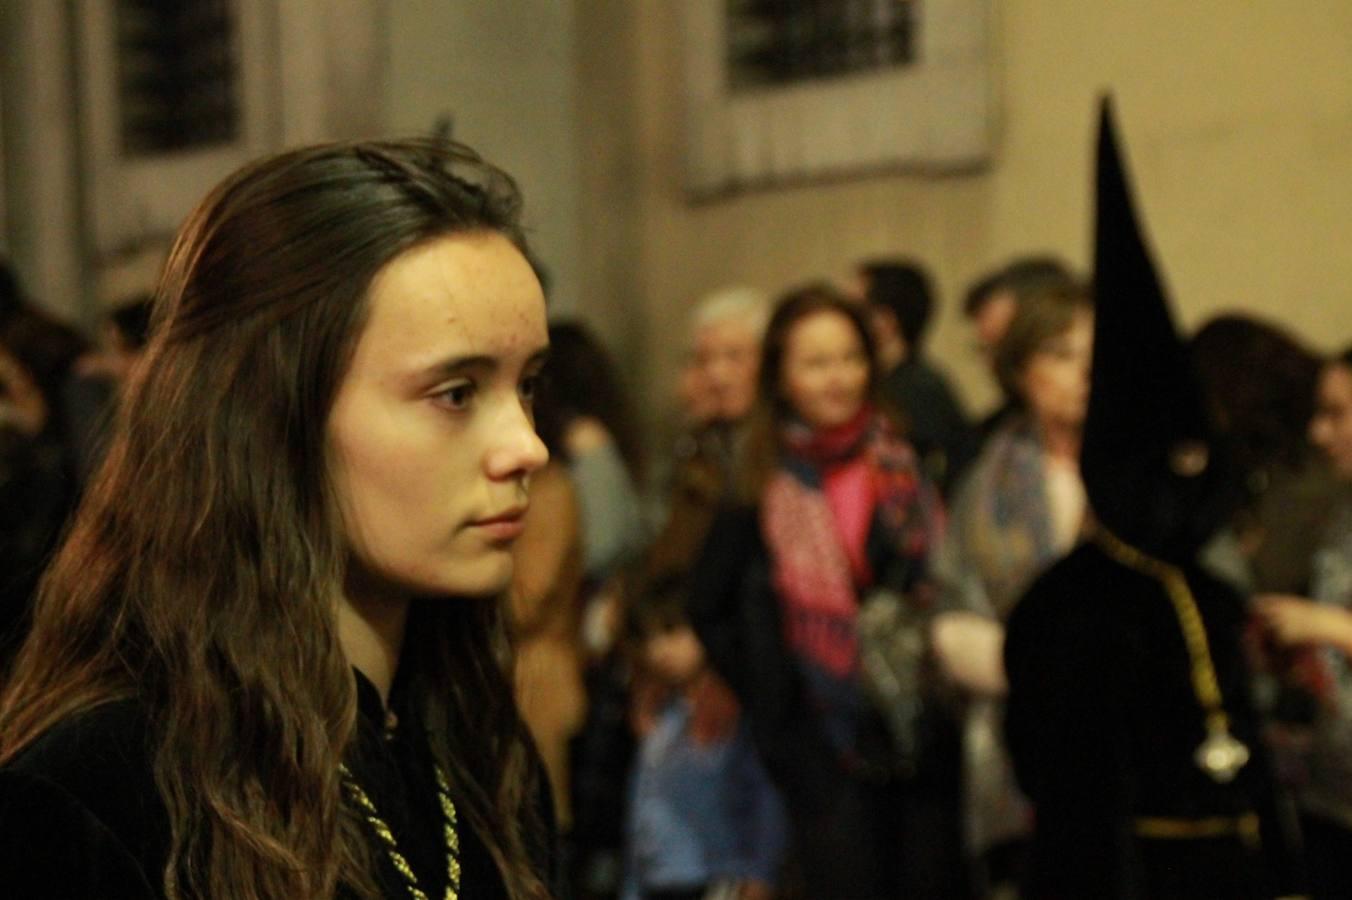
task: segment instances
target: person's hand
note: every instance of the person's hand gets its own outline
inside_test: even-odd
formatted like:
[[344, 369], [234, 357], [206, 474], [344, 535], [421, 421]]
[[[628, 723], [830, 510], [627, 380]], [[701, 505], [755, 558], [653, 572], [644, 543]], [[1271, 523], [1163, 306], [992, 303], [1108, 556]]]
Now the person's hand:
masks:
[[1255, 609], [1274, 639], [1283, 646], [1314, 644], [1334, 646], [1352, 654], [1352, 612], [1335, 605], [1318, 603], [1308, 599], [1290, 595], [1268, 594], [1255, 597]]
[[1000, 623], [972, 612], [954, 611], [938, 614], [931, 623], [930, 638], [935, 658], [945, 676], [962, 688], [979, 695], [1001, 697], [1007, 693], [1008, 685], [1003, 665], [1004, 628]]
[[563, 437], [564, 446], [570, 458], [586, 454], [613, 442], [610, 433], [598, 419], [588, 416], [576, 417], [566, 428]]
[[739, 900], [771, 900], [774, 896], [774, 888], [766, 882], [750, 879], [739, 883], [737, 896]]
[[623, 600], [621, 582], [618, 577], [612, 577], [605, 582], [587, 602], [579, 631], [582, 641], [582, 645], [591, 661], [599, 661], [611, 651], [619, 637], [623, 621]]

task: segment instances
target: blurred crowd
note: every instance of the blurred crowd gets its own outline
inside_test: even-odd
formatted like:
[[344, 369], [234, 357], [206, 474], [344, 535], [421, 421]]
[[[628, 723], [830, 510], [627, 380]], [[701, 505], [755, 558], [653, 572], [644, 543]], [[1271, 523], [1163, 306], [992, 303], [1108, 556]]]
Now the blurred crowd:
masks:
[[0, 662], [8, 662], [24, 633], [30, 600], [42, 570], [99, 457], [106, 427], [110, 424], [118, 388], [144, 344], [149, 328], [150, 298], [130, 297], [109, 310], [95, 342], [49, 315], [27, 297], [9, 266], [0, 258], [0, 562]]
[[[577, 898], [1016, 897], [1029, 879], [1040, 816], [1018, 748], [1008, 746], [1006, 628], [1029, 587], [1103, 525], [1082, 468], [1100, 294], [1084, 275], [1049, 256], [1012, 258], [969, 287], [960, 307], [1002, 401], [987, 416], [973, 417], [925, 340], [940, 303], [925, 265], [909, 257], [860, 260], [848, 284], [806, 283], [770, 296], [745, 286], [721, 289], [693, 303], [676, 394], [683, 425], [671, 447], [654, 447], [640, 429], [634, 399], [604, 345], [582, 321], [557, 321], [536, 423], [552, 460], [536, 477], [510, 598], [519, 704], [549, 772]], [[1352, 895], [1352, 710], [1352, 350], [1325, 358], [1277, 323], [1234, 313], [1209, 320], [1183, 344], [1211, 420], [1236, 457], [1240, 499], [1200, 551], [1197, 565], [1247, 598], [1239, 615], [1245, 706], [1255, 714], [1287, 836], [1315, 896]], [[117, 305], [94, 342], [39, 311], [5, 267], [0, 274], [0, 653], [12, 651], [42, 567], [100, 454], [101, 437], [151, 326], [148, 297]], [[1207, 619], [1217, 668], [1226, 649]], [[1065, 649], [1049, 635], [1036, 652], [1052, 656]], [[1097, 584], [1078, 586], [1091, 604]]]

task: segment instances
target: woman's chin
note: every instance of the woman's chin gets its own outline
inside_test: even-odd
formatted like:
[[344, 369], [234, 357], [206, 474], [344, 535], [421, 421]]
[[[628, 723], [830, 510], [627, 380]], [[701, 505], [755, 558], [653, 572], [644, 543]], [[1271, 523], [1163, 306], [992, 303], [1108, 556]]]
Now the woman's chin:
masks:
[[489, 598], [501, 595], [511, 586], [514, 570], [514, 562], [510, 553], [503, 552], [492, 558], [479, 561], [466, 565], [446, 580], [448, 588], [444, 593], [470, 598]]
[[471, 560], [459, 559], [429, 577], [420, 578], [410, 586], [415, 596], [427, 598], [441, 597], [482, 598], [492, 598], [502, 595], [511, 585], [514, 569], [512, 554], [504, 551], [491, 553]]
[[847, 406], [837, 406], [829, 409], [819, 410], [815, 416], [803, 416], [812, 429], [827, 431], [845, 426], [855, 420], [862, 408], [860, 403]]

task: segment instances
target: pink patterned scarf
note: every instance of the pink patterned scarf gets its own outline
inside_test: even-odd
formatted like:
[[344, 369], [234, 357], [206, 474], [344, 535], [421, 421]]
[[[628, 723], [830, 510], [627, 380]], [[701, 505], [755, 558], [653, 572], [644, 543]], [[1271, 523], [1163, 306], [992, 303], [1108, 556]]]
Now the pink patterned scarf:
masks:
[[786, 642], [801, 662], [838, 681], [852, 681], [858, 666], [856, 622], [860, 592], [874, 585], [882, 573], [873, 571], [876, 564], [893, 571], [899, 559], [911, 584], [889, 585], [910, 592], [926, 575], [926, 560], [943, 526], [943, 513], [934, 489], [921, 477], [913, 450], [896, 433], [887, 419], [866, 406], [852, 421], [831, 430], [815, 431], [795, 421], [784, 428], [782, 464], [767, 485], [761, 508], [761, 526], [772, 558], [773, 580], [782, 606]]

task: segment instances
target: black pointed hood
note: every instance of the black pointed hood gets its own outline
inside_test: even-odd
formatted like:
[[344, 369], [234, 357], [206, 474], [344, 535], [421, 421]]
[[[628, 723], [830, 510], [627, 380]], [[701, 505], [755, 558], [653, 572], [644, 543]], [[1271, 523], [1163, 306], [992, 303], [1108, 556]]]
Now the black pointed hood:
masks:
[[1096, 308], [1091, 390], [1081, 455], [1082, 471], [1091, 506], [1100, 523], [1126, 542], [1149, 554], [1177, 561], [1189, 559], [1232, 514], [1240, 494], [1229, 455], [1213, 428], [1185, 347], [1176, 330], [1166, 294], [1139, 225], [1115, 128], [1111, 100], [1102, 103], [1097, 153], [1094, 271]]

